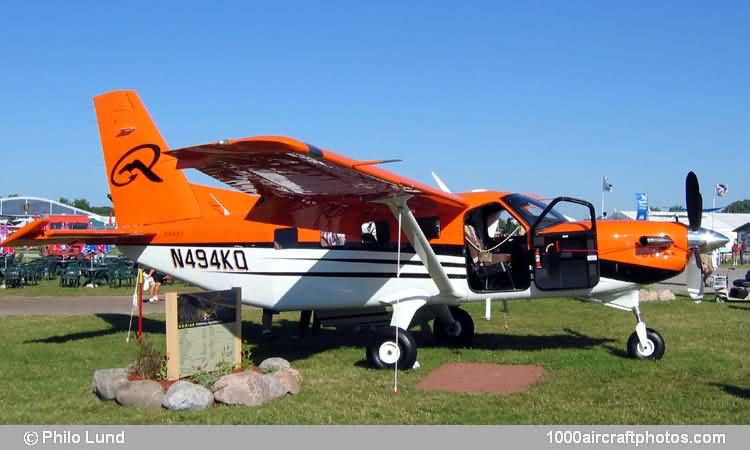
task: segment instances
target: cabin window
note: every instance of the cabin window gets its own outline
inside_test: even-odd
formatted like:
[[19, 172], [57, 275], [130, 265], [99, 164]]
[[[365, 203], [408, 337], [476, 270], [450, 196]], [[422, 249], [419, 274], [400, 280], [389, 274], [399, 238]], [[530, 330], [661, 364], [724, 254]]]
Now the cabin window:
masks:
[[274, 232], [274, 249], [280, 249], [293, 248], [297, 246], [298, 240], [298, 232], [297, 228], [286, 228], [282, 229], [276, 229]]
[[346, 243], [346, 235], [342, 233], [338, 233], [327, 231], [321, 231], [320, 245], [324, 248], [339, 247], [343, 247]]
[[417, 218], [417, 222], [420, 228], [425, 235], [428, 240], [439, 238], [441, 229], [440, 225], [440, 221], [438, 217], [427, 217], [425, 218]]
[[390, 240], [390, 230], [388, 222], [384, 221], [370, 221], [362, 224], [361, 228], [362, 232], [361, 242], [363, 246], [369, 247], [378, 246], [386, 246]]

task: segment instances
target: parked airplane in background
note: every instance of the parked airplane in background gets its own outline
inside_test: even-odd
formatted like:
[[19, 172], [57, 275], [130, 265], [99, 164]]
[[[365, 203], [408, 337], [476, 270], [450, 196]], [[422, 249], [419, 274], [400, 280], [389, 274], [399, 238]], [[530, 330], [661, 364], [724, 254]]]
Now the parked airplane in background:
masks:
[[[362, 315], [386, 305], [391, 310], [390, 327], [378, 331], [366, 350], [368, 360], [376, 367], [412, 368], [418, 351], [408, 327], [418, 320], [433, 319], [433, 334], [439, 342], [469, 344], [474, 332], [473, 320], [460, 306], [469, 302], [502, 301], [560, 296], [575, 297], [634, 313], [637, 325], [627, 344], [629, 354], [640, 359], [661, 359], [666, 347], [661, 334], [647, 327], [639, 307], [638, 285], [667, 279], [683, 271], [688, 260], [691, 294], [701, 296], [702, 282], [697, 252], [710, 250], [726, 243], [725, 237], [700, 227], [701, 198], [695, 174], [689, 174], [686, 182], [690, 226], [665, 222], [597, 221], [591, 203], [562, 196], [548, 203], [517, 193], [493, 192], [449, 193], [396, 175], [377, 166], [384, 161], [356, 161], [290, 138], [267, 136], [228, 140], [169, 151], [135, 91], [115, 91], [94, 98], [112, 199], [118, 220], [117, 230], [50, 230], [41, 220], [30, 224], [1, 245], [30, 245], [80, 241], [117, 244], [124, 254], [145, 265], [204, 288], [217, 290], [241, 286], [243, 303], [271, 310], [358, 310]], [[231, 190], [189, 183], [180, 169], [195, 168], [237, 189]], [[572, 207], [584, 213], [581, 220], [571, 221], [566, 213]]]

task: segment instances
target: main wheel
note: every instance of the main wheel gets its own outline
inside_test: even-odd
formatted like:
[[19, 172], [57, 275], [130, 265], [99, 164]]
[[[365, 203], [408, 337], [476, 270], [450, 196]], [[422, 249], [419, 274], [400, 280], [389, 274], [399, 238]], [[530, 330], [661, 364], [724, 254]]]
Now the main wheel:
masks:
[[370, 343], [366, 349], [366, 356], [368, 361], [373, 367], [381, 369], [392, 369], [397, 365], [398, 369], [403, 370], [411, 369], [415, 364], [417, 357], [417, 346], [410, 332], [392, 326], [378, 330]]
[[454, 325], [449, 324], [436, 317], [433, 324], [433, 334], [435, 339], [438, 344], [456, 346], [466, 346], [471, 344], [474, 334], [474, 323], [472, 317], [465, 311], [457, 307], [450, 307], [450, 311], [455, 321]]
[[649, 359], [657, 360], [662, 358], [665, 351], [665, 342], [662, 336], [655, 330], [649, 328], [645, 331], [647, 336], [645, 349], [641, 344], [636, 333], [634, 331], [630, 336], [627, 345], [628, 353], [631, 357], [642, 360]]

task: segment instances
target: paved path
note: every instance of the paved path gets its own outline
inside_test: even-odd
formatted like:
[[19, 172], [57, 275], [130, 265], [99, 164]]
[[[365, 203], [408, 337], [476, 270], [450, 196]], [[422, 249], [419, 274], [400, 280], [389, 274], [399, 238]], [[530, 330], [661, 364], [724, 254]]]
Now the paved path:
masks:
[[[13, 296], [0, 296], [0, 316], [39, 315], [65, 316], [72, 315], [87, 315], [113, 313], [130, 315], [132, 296], [55, 296], [35, 297]], [[144, 313], [155, 313], [164, 312], [165, 306], [164, 300], [156, 303], [144, 303]]]

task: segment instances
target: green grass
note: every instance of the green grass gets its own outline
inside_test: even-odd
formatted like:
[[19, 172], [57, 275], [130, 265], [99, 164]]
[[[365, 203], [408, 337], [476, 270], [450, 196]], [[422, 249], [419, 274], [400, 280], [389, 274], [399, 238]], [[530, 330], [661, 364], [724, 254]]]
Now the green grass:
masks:
[[[59, 285], [59, 280], [42, 280], [36, 285], [29, 285], [18, 288], [10, 288], [0, 289], [0, 295], [5, 296], [25, 296], [29, 297], [52, 296], [123, 296], [132, 295], [133, 291], [133, 286], [124, 286], [111, 288], [105, 284], [90, 288], [84, 286], [78, 287], [63, 287]], [[171, 292], [188, 292], [197, 290], [197, 288], [191, 287], [179, 281], [169, 285], [164, 285], [161, 287], [160, 294]]]
[[[647, 324], [664, 334], [668, 349], [663, 361], [635, 361], [624, 356], [625, 343], [634, 326], [632, 315], [598, 306], [560, 299], [512, 303], [506, 329], [502, 314], [496, 312], [492, 322], [480, 320], [484, 305], [473, 305], [469, 308], [477, 323], [476, 345], [468, 349], [433, 348], [430, 338], [417, 333], [421, 369], [399, 374], [400, 394], [392, 394], [393, 372], [368, 369], [363, 362], [363, 337], [342, 336], [328, 329], [320, 336], [299, 341], [292, 340], [297, 314], [283, 314], [275, 321], [278, 338], [270, 343], [259, 341], [259, 311], [247, 311], [243, 330], [253, 345], [255, 363], [270, 355], [287, 357], [304, 375], [303, 392], [258, 408], [220, 406], [201, 413], [133, 410], [97, 400], [89, 391], [93, 369], [128, 365], [136, 353], [135, 344], [125, 344], [127, 316], [0, 318], [0, 423], [48, 423], [143, 424], [189, 423], [258, 424], [599, 424], [750, 424], [750, 367], [749, 363], [750, 307], [739, 304], [694, 303], [686, 300], [643, 304]], [[510, 395], [432, 393], [416, 390], [417, 382], [442, 363], [471, 361], [510, 364], [540, 364], [547, 370], [544, 379], [526, 392]], [[160, 346], [164, 341], [162, 316], [147, 317], [148, 339]]]

